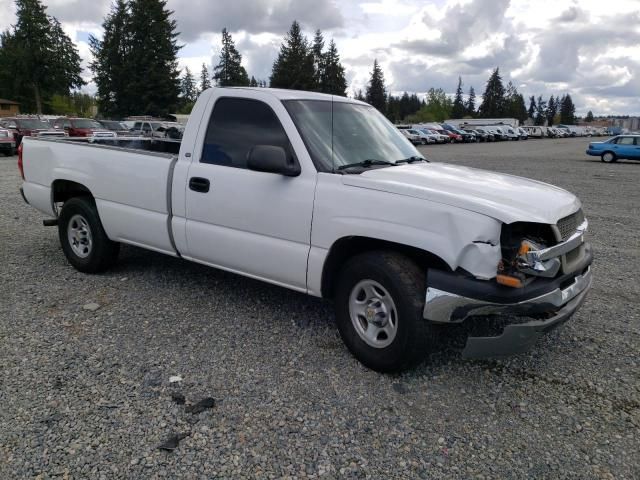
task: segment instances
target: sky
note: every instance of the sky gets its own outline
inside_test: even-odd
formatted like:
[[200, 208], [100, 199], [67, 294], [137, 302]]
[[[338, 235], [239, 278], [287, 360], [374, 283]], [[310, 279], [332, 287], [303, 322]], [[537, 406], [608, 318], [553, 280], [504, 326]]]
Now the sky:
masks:
[[[424, 94], [430, 87], [441, 88], [453, 95], [460, 75], [465, 93], [471, 85], [480, 96], [492, 70], [499, 66], [505, 85], [510, 80], [525, 97], [571, 94], [580, 116], [591, 110], [596, 114], [640, 114], [640, 0], [335, 0], [168, 0], [168, 7], [173, 10], [180, 34], [179, 65], [199, 74], [203, 62], [210, 67], [218, 62], [222, 27], [226, 27], [232, 34], [249, 75], [267, 81], [283, 38], [293, 20], [299, 20], [309, 39], [319, 27], [327, 40], [335, 39], [346, 72], [350, 94], [366, 86], [374, 59], [378, 59], [383, 69], [388, 91], [395, 93], [406, 91]], [[110, 7], [111, 0], [44, 0], [48, 14], [58, 17], [66, 31], [77, 44], [85, 67], [84, 77], [89, 83], [92, 77], [86, 66], [91, 59], [88, 43], [89, 34], [101, 37], [101, 24]], [[15, 22], [13, 0], [0, 0], [0, 29], [5, 29]], [[90, 83], [84, 90], [95, 91], [95, 86]]]

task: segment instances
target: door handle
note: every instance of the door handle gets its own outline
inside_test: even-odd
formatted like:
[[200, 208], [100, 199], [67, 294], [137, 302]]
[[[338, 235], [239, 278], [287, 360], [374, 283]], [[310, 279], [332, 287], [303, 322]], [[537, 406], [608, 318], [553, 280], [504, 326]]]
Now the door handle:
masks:
[[204, 193], [208, 192], [210, 187], [210, 182], [208, 179], [200, 177], [192, 177], [189, 181], [189, 188], [194, 191]]

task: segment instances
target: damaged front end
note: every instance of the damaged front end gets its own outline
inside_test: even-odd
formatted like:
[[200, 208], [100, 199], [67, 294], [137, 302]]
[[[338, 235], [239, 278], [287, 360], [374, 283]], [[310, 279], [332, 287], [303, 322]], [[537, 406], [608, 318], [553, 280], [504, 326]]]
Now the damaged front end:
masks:
[[428, 285], [424, 314], [425, 319], [439, 323], [461, 323], [468, 321], [476, 325], [484, 321], [499, 319], [502, 326], [499, 332], [492, 332], [491, 336], [469, 337], [463, 354], [468, 357], [502, 356], [525, 351], [543, 334], [570, 318], [584, 300], [592, 282], [590, 265], [592, 261], [591, 248], [584, 238], [588, 223], [580, 210], [560, 220], [556, 225], [520, 222], [503, 225], [500, 238], [501, 259], [497, 263], [495, 278], [485, 281], [461, 271], [453, 272], [431, 271], [428, 275]]

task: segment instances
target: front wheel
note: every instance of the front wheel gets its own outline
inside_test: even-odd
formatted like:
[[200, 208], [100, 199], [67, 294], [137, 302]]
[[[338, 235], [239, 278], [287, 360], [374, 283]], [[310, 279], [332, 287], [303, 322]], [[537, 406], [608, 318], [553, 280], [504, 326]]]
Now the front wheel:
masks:
[[380, 372], [391, 372], [404, 370], [426, 357], [431, 332], [430, 323], [423, 318], [424, 301], [426, 289], [426, 271], [421, 270], [412, 260], [398, 253], [386, 251], [373, 251], [356, 256], [346, 263], [338, 282], [335, 303], [337, 324], [341, 337], [352, 354], [367, 367]]
[[71, 198], [64, 204], [58, 221], [59, 237], [64, 254], [71, 265], [78, 270], [85, 273], [97, 273], [106, 270], [117, 260], [119, 249], [119, 243], [111, 241], [107, 236], [102, 226], [94, 200], [87, 197]]
[[604, 152], [601, 157], [601, 161], [605, 163], [611, 163], [616, 161], [616, 155], [612, 152]]

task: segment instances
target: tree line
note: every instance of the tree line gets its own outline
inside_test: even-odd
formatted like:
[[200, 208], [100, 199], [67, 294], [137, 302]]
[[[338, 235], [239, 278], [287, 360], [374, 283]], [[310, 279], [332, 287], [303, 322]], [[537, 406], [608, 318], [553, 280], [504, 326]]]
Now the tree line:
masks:
[[[294, 21], [282, 42], [268, 81], [249, 76], [230, 32], [223, 28], [219, 60], [210, 75], [207, 65], [203, 64], [198, 78], [189, 68], [179, 71], [177, 56], [182, 46], [178, 44], [177, 26], [166, 0], [115, 0], [102, 25], [102, 37], [89, 36], [89, 44], [94, 60], [88, 65], [97, 89], [96, 98], [101, 116], [116, 118], [136, 114], [163, 116], [173, 112], [189, 113], [198, 95], [212, 85], [266, 87], [305, 90], [346, 96], [347, 84], [344, 67], [333, 38], [327, 44], [321, 31], [317, 30], [311, 41], [304, 35], [298, 22]], [[58, 20], [47, 13], [40, 0], [16, 0], [18, 22], [0, 35], [0, 96], [19, 101], [25, 111], [66, 111], [81, 104], [70, 93], [86, 84], [81, 77], [81, 59], [76, 46], [64, 32]], [[382, 68], [375, 59], [365, 93], [357, 91], [355, 97], [371, 104], [393, 121], [441, 121], [451, 117], [512, 117], [524, 121], [531, 117], [536, 124], [547, 122], [575, 123], [575, 109], [570, 95], [530, 98], [528, 110], [523, 96], [510, 81], [505, 89], [497, 67], [487, 81], [480, 105], [476, 107], [476, 95], [472, 86], [464, 96], [462, 77], [452, 99], [440, 88], [430, 88], [422, 101], [415, 93], [396, 96], [387, 93]]]
[[570, 94], [565, 94], [561, 97], [552, 95], [547, 102], [540, 96], [531, 96], [528, 109], [523, 94], [519, 93], [510, 80], [505, 88], [498, 67], [494, 70], [487, 81], [480, 105], [476, 107], [476, 94], [472, 85], [464, 98], [462, 77], [458, 78], [458, 84], [454, 97], [450, 98], [442, 88], [430, 88], [421, 102], [415, 94], [409, 95], [406, 91], [399, 97], [387, 94], [383, 73], [378, 61], [374, 60], [373, 68], [365, 92], [360, 91], [356, 92], [355, 98], [369, 103], [387, 116], [391, 121], [412, 123], [427, 122], [441, 122], [449, 118], [517, 118], [522, 124], [530, 118], [535, 125], [560, 123], [571, 124], [576, 123], [575, 108]]

